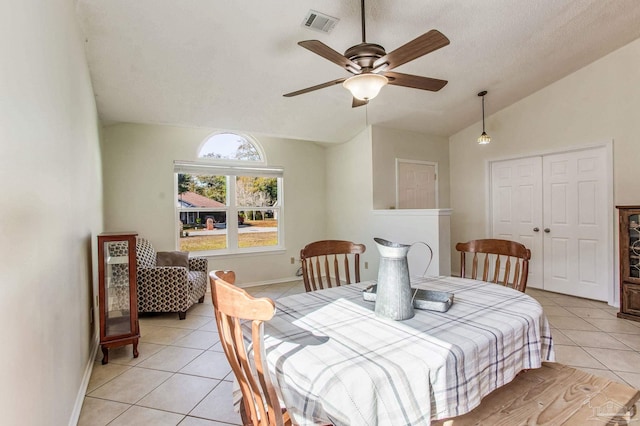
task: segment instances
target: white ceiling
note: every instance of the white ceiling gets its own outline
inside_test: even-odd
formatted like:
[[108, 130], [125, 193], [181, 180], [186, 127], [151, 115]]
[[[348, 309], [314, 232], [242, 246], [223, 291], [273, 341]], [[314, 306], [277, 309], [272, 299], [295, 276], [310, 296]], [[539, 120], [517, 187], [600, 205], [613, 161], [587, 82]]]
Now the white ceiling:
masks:
[[[297, 45], [300, 40], [318, 39], [339, 52], [361, 42], [360, 0], [248, 0], [244, 1], [200, 0], [76, 0], [79, 19], [86, 38], [86, 50], [100, 118], [106, 123], [117, 122], [157, 123], [217, 128], [324, 142], [344, 142], [371, 124], [447, 136], [481, 120], [481, 102], [476, 93], [488, 89], [485, 101], [487, 116], [503, 108], [640, 37], [640, 0], [368, 0], [366, 6], [367, 42], [381, 44], [389, 52], [429, 30], [437, 29], [450, 39], [450, 45], [401, 66], [395, 71], [448, 80], [448, 84], [439, 93], [388, 85], [367, 107], [351, 108], [351, 94], [340, 85], [285, 99], [282, 94], [350, 75], [340, 67]], [[302, 27], [301, 23], [310, 8], [341, 19], [330, 35]]]

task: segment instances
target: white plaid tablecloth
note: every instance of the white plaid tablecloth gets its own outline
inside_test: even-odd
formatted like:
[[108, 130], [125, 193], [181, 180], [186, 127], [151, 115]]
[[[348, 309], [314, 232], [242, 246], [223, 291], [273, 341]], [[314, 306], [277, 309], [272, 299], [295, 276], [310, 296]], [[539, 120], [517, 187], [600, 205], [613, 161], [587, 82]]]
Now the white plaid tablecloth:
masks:
[[374, 282], [365, 282], [313, 292], [294, 295], [277, 300], [277, 315], [265, 325], [265, 341], [269, 368], [281, 398], [297, 424], [332, 423], [336, 425], [428, 425], [431, 419], [441, 419], [467, 413], [480, 404], [481, 398], [510, 381], [523, 369], [540, 368], [541, 362], [555, 360], [550, 327], [540, 304], [525, 294], [499, 285], [454, 277], [412, 278], [412, 287], [446, 291], [456, 294], [452, 307], [445, 313], [417, 310], [414, 318], [398, 322], [374, 315], [374, 302], [363, 301], [362, 290]]

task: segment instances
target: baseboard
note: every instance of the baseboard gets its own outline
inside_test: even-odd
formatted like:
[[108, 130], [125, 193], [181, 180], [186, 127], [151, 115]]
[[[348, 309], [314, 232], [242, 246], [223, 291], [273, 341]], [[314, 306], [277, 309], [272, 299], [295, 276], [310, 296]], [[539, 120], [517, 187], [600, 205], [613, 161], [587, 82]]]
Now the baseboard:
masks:
[[80, 387], [76, 399], [73, 410], [70, 417], [69, 426], [74, 426], [78, 424], [79, 419], [84, 400], [92, 372], [96, 355], [99, 345], [99, 339], [96, 333], [89, 352], [90, 356], [88, 360]]
[[294, 276], [292, 277], [288, 277], [271, 280], [247, 283], [243, 283], [237, 286], [242, 288], [246, 288], [280, 283], [298, 281], [302, 281], [302, 277]]

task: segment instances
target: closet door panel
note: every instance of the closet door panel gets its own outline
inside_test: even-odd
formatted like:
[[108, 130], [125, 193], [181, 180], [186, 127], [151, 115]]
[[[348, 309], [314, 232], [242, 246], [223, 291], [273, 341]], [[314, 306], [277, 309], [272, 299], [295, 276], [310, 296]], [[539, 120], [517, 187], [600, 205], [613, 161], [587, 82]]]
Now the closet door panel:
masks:
[[543, 183], [544, 223], [545, 229], [543, 247], [545, 267], [544, 278], [544, 288], [551, 291], [599, 300], [606, 300], [609, 282], [608, 276], [607, 241], [607, 210], [605, 189], [606, 177], [604, 148], [586, 150], [543, 156]]

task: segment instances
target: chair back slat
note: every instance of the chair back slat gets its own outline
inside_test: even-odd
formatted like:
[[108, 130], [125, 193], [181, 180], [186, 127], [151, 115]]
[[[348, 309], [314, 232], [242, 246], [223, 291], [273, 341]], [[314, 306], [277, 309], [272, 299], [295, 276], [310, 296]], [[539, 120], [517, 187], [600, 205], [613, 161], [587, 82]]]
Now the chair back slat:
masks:
[[[523, 245], [513, 241], [497, 239], [482, 239], [457, 244], [455, 249], [461, 253], [461, 276], [465, 278], [466, 266], [466, 258], [465, 253], [473, 253], [471, 279], [478, 279], [478, 253], [484, 253], [484, 258], [482, 269], [482, 280], [501, 284], [515, 289], [524, 292], [527, 285], [529, 261], [531, 257], [531, 252]], [[503, 255], [505, 257], [504, 268], [502, 268], [502, 259]], [[493, 268], [492, 279], [489, 279], [492, 267]]]
[[[503, 278], [502, 285], [512, 287], [509, 282], [510, 273], [511, 265], [511, 257], [507, 257], [505, 265], [505, 270]], [[496, 268], [497, 271], [500, 268]], [[498, 275], [497, 273], [496, 276]]]
[[[500, 268], [501, 264], [500, 255], [496, 255], [495, 265], [494, 269], [494, 273], [492, 281], [494, 283], [498, 283], [499, 281], [499, 276]], [[489, 257], [488, 253], [486, 256]]]
[[[290, 424], [288, 413], [283, 414], [266, 365], [263, 330], [265, 321], [270, 320], [275, 313], [275, 305], [270, 298], [254, 298], [243, 290], [233, 285], [236, 275], [231, 271], [214, 271], [209, 274], [214, 309], [221, 345], [239, 385], [242, 395], [241, 413], [244, 423], [256, 426], [272, 426]], [[251, 336], [245, 335], [241, 324], [250, 320], [251, 328]], [[246, 342], [252, 343], [249, 351]]]
[[[317, 271], [323, 271], [320, 267], [320, 257], [316, 258], [316, 266], [314, 270], [313, 267], [313, 262], [309, 262], [311, 265], [311, 277], [315, 277], [316, 276], [321, 277], [322, 275], [323, 274]], [[314, 278], [313, 286], [314, 290], [317, 288], [322, 288], [322, 281], [321, 281], [316, 285], [315, 279]]]
[[328, 287], [332, 287], [331, 282], [331, 280], [329, 272], [329, 261], [327, 256], [324, 256], [324, 267], [325, 275]]
[[346, 276], [346, 282], [351, 282], [351, 279], [349, 267], [348, 257], [345, 255], [343, 260], [344, 262], [343, 268], [344, 268]]
[[489, 258], [488, 254], [485, 254], [484, 258], [483, 273], [483, 281], [488, 281], [489, 265]]
[[520, 263], [518, 262], [516, 262], [515, 268], [513, 282], [512, 280], [511, 286], [514, 287], [519, 280], [520, 274]]
[[[360, 254], [364, 253], [366, 249], [365, 245], [342, 240], [324, 240], [311, 243], [304, 247], [300, 253], [305, 290], [308, 292], [355, 282], [360, 282]], [[351, 280], [355, 275], [355, 281]]]

